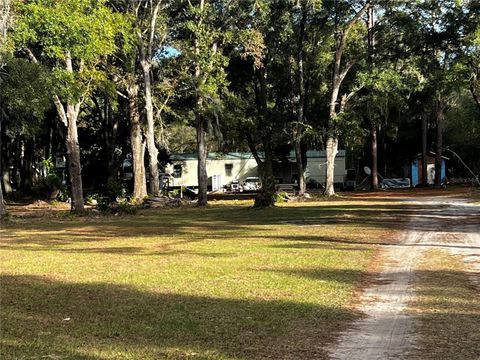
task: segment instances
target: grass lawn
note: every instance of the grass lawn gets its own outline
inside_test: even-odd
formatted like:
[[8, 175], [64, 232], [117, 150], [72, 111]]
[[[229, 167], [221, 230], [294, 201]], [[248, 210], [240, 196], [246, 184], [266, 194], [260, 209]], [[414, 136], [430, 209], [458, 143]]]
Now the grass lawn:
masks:
[[478, 326], [480, 322], [480, 296], [465, 272], [465, 265], [462, 260], [445, 252], [439, 251], [431, 251], [425, 254], [424, 260], [419, 268], [415, 286], [417, 297], [411, 305], [412, 310], [416, 315], [416, 331], [418, 338], [416, 350], [410, 355], [414, 358], [423, 359], [449, 359], [453, 360], [472, 359], [480, 359], [480, 332]]
[[269, 358], [274, 359], [325, 358], [325, 346], [353, 319], [359, 315], [353, 309], [356, 291], [374, 262], [376, 244], [394, 241], [399, 222], [387, 216], [380, 222], [379, 215], [397, 214], [407, 210], [386, 199], [363, 200], [359, 198], [332, 202], [299, 203], [266, 210], [251, 210], [248, 203], [215, 203], [205, 209], [192, 208], [143, 211], [133, 216], [72, 218], [61, 214], [36, 217], [13, 217], [2, 227], [0, 245], [1, 328], [0, 359], [52, 358], [57, 359], [242, 359]]

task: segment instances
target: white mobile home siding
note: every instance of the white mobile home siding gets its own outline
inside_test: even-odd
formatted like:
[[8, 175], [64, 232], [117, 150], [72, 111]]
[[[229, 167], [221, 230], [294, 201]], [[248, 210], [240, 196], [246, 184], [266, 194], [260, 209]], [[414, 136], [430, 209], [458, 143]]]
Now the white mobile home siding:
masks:
[[[321, 184], [325, 184], [326, 172], [326, 157], [319, 157], [317, 158], [309, 158], [307, 162], [307, 166], [305, 172], [305, 176], [308, 184], [309, 179], [313, 179]], [[336, 157], [335, 164], [334, 183], [343, 183], [346, 169], [345, 161], [345, 157], [344, 156], [340, 157]]]
[[[248, 154], [235, 155], [227, 154], [224, 157], [212, 158], [217, 155], [209, 156], [207, 163], [207, 172], [209, 179], [214, 175], [220, 175], [223, 185], [230, 183], [235, 179], [242, 181], [246, 178], [252, 176], [259, 176], [257, 163], [253, 157]], [[198, 186], [197, 169], [198, 160], [185, 157], [185, 160], [173, 160], [173, 164], [169, 164], [166, 168], [166, 172], [170, 174], [174, 173], [174, 165], [182, 165], [182, 178], [173, 178], [173, 182], [172, 186], [189, 186], [194, 187]], [[231, 166], [231, 170], [227, 169], [227, 166]]]
[[[208, 155], [207, 166], [207, 173], [211, 182], [212, 176], [220, 176], [221, 184], [225, 185], [236, 179], [242, 182], [248, 177], [255, 176], [260, 176], [257, 164], [253, 156], [249, 153], [232, 153], [222, 154], [212, 153]], [[175, 165], [181, 165], [182, 169], [180, 178], [173, 177], [171, 186], [183, 186], [194, 187], [198, 186], [197, 173], [197, 163], [196, 154], [175, 154], [171, 156], [172, 163], [165, 168], [166, 173], [173, 174]], [[305, 174], [307, 183], [311, 179], [321, 184], [325, 184], [326, 168], [326, 159], [324, 151], [307, 151], [307, 165]], [[290, 183], [292, 175], [297, 174], [295, 159], [293, 152], [288, 158], [288, 163], [281, 163], [277, 168], [274, 164], [274, 172], [277, 178], [281, 178], [283, 183]], [[343, 183], [345, 172], [345, 151], [340, 150], [336, 158], [335, 165], [335, 183]]]

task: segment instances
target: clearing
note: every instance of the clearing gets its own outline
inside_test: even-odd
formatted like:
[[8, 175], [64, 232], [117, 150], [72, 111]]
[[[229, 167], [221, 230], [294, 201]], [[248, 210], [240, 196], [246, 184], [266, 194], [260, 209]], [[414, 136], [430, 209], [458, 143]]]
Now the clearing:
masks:
[[[400, 192], [374, 194], [361, 194], [335, 200], [288, 204], [274, 209], [252, 210], [249, 202], [214, 202], [206, 209], [193, 208], [146, 210], [132, 216], [94, 216], [79, 218], [69, 216], [66, 212], [11, 206], [12, 218], [2, 226], [0, 243], [1, 329], [0, 355], [2, 359], [42, 358], [109, 359], [305, 359], [348, 358], [352, 348], [351, 340], [377, 330], [369, 321], [378, 314], [365, 307], [366, 303], [383, 303], [376, 288], [389, 285], [404, 287], [397, 295], [398, 309], [384, 309], [390, 318], [397, 316], [408, 330], [412, 329], [421, 336], [403, 343], [416, 345], [407, 349], [401, 344], [394, 344], [393, 349], [418, 351], [413, 356], [421, 356], [423, 349], [428, 349], [438, 313], [448, 317], [451, 313], [437, 311], [445, 297], [430, 289], [437, 276], [452, 275], [464, 300], [478, 291], [467, 287], [478, 274], [466, 272], [477, 259], [478, 249], [462, 240], [443, 241], [425, 238], [424, 233], [435, 234], [441, 221], [445, 233], [452, 233], [457, 219], [472, 220], [471, 214], [460, 213], [456, 206], [428, 203], [430, 192]], [[453, 271], [442, 261], [437, 273], [437, 262], [421, 262], [439, 242], [459, 255], [469, 255], [467, 265], [451, 260]], [[479, 223], [478, 212], [471, 223], [455, 229], [455, 234], [474, 234]], [[472, 302], [468, 309], [469, 326], [479, 327], [478, 304]], [[389, 349], [384, 343], [370, 344], [366, 347]], [[430, 296], [440, 296], [438, 305], [432, 305]], [[426, 296], [415, 298], [411, 296], [415, 289]], [[427, 260], [446, 255], [434, 253]], [[440, 200], [456, 199], [454, 194]], [[451, 296], [447, 299], [457, 303], [457, 297]], [[462, 241], [462, 247], [450, 245]]]

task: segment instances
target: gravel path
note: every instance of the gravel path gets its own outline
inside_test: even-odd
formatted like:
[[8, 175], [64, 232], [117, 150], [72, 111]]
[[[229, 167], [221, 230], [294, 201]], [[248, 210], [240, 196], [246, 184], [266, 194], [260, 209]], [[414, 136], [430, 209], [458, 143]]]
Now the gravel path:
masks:
[[341, 335], [336, 347], [330, 353], [332, 359], [352, 360], [401, 359], [415, 345], [415, 336], [413, 332], [413, 319], [405, 310], [415, 295], [411, 285], [414, 278], [414, 271], [425, 250], [431, 248], [443, 250], [462, 256], [468, 267], [468, 274], [473, 283], [480, 287], [480, 207], [468, 205], [467, 201], [437, 196], [434, 200], [417, 198], [406, 199], [405, 203], [418, 205], [418, 211], [413, 213], [399, 244], [387, 246], [383, 254], [385, 261], [383, 268], [371, 286], [363, 291], [359, 310], [365, 314], [364, 318], [354, 323], [351, 329]]

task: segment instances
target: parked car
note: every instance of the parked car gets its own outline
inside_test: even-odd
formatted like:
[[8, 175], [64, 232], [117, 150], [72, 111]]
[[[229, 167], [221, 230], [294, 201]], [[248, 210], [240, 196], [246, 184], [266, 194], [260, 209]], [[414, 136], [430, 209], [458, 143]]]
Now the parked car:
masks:
[[234, 192], [234, 193], [238, 192], [242, 192], [243, 190], [239, 183], [239, 181], [235, 179], [235, 180], [232, 181], [230, 185], [230, 191]]
[[261, 189], [261, 182], [259, 177], [248, 177], [244, 180], [243, 187], [243, 191], [257, 191]]

